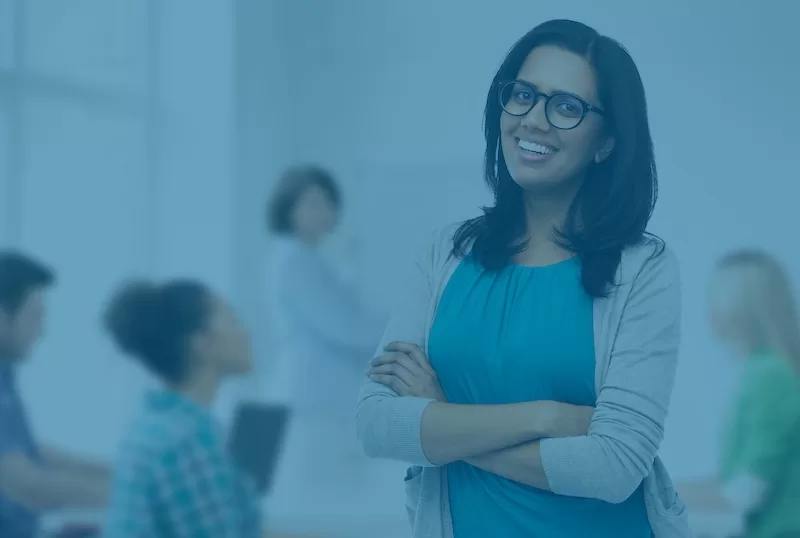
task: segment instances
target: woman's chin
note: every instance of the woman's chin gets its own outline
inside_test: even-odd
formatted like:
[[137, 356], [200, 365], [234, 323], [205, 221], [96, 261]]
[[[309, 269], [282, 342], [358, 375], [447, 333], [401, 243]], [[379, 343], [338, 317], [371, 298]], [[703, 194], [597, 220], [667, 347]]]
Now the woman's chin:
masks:
[[541, 173], [537, 173], [527, 170], [512, 175], [512, 180], [525, 191], [546, 192], [562, 189], [568, 182], [551, 174]]

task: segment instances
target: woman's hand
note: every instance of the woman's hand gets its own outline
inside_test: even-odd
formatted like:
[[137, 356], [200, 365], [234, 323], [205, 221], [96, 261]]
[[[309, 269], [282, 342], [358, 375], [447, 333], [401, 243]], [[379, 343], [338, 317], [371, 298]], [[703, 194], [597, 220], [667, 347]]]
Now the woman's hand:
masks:
[[539, 410], [543, 419], [543, 429], [547, 437], [554, 438], [576, 437], [587, 435], [595, 408], [588, 406], [581, 406], [555, 401], [541, 401], [533, 403]]
[[675, 484], [675, 488], [683, 501], [690, 509], [700, 511], [715, 511], [719, 512], [732, 510], [731, 503], [723, 496], [723, 484], [718, 480], [714, 478], [697, 480]]
[[385, 353], [374, 359], [367, 371], [367, 375], [371, 380], [389, 387], [401, 396], [411, 396], [428, 398], [441, 402], [447, 401], [439, 383], [436, 373], [430, 364], [424, 352], [416, 345], [400, 342], [394, 342], [385, 347]]

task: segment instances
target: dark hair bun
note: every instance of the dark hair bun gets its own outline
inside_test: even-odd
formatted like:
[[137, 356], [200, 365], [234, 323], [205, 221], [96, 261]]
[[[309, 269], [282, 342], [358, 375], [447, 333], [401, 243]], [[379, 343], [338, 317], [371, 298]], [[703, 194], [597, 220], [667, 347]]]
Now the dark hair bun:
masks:
[[147, 281], [131, 281], [121, 286], [114, 294], [104, 314], [104, 327], [110, 333], [116, 344], [123, 352], [140, 357], [148, 352], [154, 341], [158, 339], [158, 334], [161, 324], [161, 294], [159, 286]]

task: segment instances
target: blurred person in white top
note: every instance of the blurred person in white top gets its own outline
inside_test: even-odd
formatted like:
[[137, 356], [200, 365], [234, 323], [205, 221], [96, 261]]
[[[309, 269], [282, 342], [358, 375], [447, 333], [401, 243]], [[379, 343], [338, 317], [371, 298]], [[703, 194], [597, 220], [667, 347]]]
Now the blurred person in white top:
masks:
[[[284, 462], [296, 474], [301, 471], [316, 483], [307, 485], [316, 489], [336, 467], [343, 470], [358, 461], [360, 453], [355, 441], [354, 411], [365, 368], [380, 342], [386, 319], [366, 306], [358, 292], [334, 265], [321, 248], [338, 223], [341, 209], [341, 192], [333, 176], [327, 170], [314, 166], [298, 166], [289, 169], [281, 176], [268, 202], [266, 218], [269, 230], [275, 237], [274, 248], [270, 250], [268, 297], [277, 340], [279, 361], [268, 397], [286, 400], [294, 409], [294, 421], [285, 455], [286, 460], [295, 460], [296, 464]], [[320, 442], [327, 446], [323, 454], [318, 449]]]
[[354, 408], [366, 363], [375, 351], [383, 331], [385, 319], [374, 312], [363, 303], [357, 291], [320, 249], [321, 245], [334, 229], [339, 219], [341, 204], [340, 190], [331, 174], [324, 169], [312, 166], [299, 166], [287, 170], [280, 179], [268, 204], [267, 217], [270, 230], [277, 237], [270, 258], [269, 300], [282, 360], [289, 365], [284, 371], [290, 374], [289, 387], [281, 387], [299, 414], [343, 418], [351, 422]]

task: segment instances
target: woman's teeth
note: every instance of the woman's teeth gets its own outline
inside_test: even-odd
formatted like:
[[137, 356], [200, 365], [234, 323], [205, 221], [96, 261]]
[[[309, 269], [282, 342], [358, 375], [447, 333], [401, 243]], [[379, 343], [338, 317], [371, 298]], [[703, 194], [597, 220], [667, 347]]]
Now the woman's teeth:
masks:
[[540, 144], [522, 140], [518, 140], [518, 146], [525, 151], [541, 154], [553, 154], [556, 150]]

